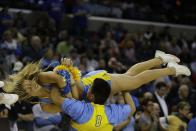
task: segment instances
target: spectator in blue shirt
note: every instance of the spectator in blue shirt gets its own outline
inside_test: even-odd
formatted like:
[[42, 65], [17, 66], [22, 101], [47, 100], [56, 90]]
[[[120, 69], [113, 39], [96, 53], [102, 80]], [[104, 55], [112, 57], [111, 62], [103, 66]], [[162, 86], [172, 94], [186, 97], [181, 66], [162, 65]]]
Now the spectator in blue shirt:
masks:
[[189, 122], [188, 127], [188, 131], [196, 131], [196, 117], [194, 118]]
[[45, 1], [44, 1], [42, 5], [40, 5], [42, 9], [47, 11], [49, 15], [50, 16], [52, 17], [56, 24], [57, 25], [60, 23], [63, 16], [64, 11], [65, 13], [65, 8], [62, 0], [47, 0]]
[[59, 125], [62, 119], [60, 113], [48, 113], [43, 111], [40, 104], [37, 104], [33, 106], [32, 110], [33, 112], [35, 125], [34, 126], [34, 130], [39, 131], [44, 131], [49, 130], [47, 131], [51, 130], [50, 131], [53, 129], [60, 130], [58, 127], [58, 123]]

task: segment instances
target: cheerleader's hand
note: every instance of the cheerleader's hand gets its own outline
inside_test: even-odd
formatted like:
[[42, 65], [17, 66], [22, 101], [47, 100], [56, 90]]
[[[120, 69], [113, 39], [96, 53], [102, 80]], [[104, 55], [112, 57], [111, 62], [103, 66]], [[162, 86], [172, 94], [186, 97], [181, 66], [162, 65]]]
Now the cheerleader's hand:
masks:
[[71, 59], [67, 58], [61, 58], [61, 65], [64, 65], [70, 67], [68, 66], [73, 66], [73, 63]]

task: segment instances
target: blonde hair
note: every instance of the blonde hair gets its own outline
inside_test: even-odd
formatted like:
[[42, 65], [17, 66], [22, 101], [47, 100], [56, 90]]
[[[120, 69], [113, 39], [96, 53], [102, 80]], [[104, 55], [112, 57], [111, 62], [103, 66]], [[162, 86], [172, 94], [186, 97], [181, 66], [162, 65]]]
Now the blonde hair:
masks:
[[19, 100], [27, 100], [32, 97], [26, 92], [22, 86], [22, 82], [23, 84], [24, 80], [28, 80], [37, 81], [38, 77], [38, 74], [43, 71], [40, 67], [40, 62], [36, 62], [34, 63], [30, 63], [25, 66], [21, 71], [15, 74], [9, 76], [5, 81], [5, 86], [3, 88], [4, 91], [10, 93], [14, 93], [18, 95], [19, 95]]

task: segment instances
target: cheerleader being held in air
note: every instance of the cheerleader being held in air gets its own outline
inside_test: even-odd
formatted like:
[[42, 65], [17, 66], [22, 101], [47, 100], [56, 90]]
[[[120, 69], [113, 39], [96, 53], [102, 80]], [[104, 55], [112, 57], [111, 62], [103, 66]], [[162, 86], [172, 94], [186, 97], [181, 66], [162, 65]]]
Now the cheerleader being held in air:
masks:
[[[57, 86], [58, 88], [62, 90], [63, 95], [66, 95], [66, 97], [72, 97], [76, 99], [86, 99], [89, 101], [94, 101], [94, 97], [91, 92], [92, 88], [93, 82], [96, 78], [100, 78], [106, 81], [110, 84], [111, 90], [111, 94], [115, 94], [122, 91], [130, 91], [138, 88], [143, 85], [148, 83], [158, 78], [170, 75], [174, 76], [183, 75], [190, 76], [191, 72], [186, 66], [177, 64], [180, 62], [180, 59], [173, 55], [164, 53], [160, 51], [156, 51], [155, 58], [134, 65], [126, 72], [122, 74], [111, 74], [104, 70], [93, 71], [87, 74], [81, 79], [80, 72], [77, 68], [73, 67], [71, 59], [63, 59], [61, 65], [55, 67], [53, 71], [46, 72], [40, 68], [39, 63], [32, 63], [25, 66], [21, 71], [16, 74], [10, 75], [8, 79], [5, 82], [4, 91], [11, 93], [19, 94], [19, 100], [26, 100], [30, 98], [35, 96], [43, 99], [50, 97], [50, 90], [53, 86]], [[150, 69], [155, 67], [159, 67], [163, 64], [167, 64], [167, 67], [159, 69]], [[51, 109], [49, 105], [44, 107]]]
[[[159, 51], [157, 50], [155, 54], [155, 58], [133, 65], [132, 67], [128, 69], [128, 71], [123, 74], [111, 74], [104, 70], [101, 70], [93, 71], [89, 73], [82, 77], [81, 81], [74, 81], [77, 86], [79, 93], [78, 97], [79, 96], [80, 98], [88, 100], [93, 101], [93, 96], [91, 96], [91, 88], [93, 84], [94, 79], [99, 78], [100, 78], [106, 81], [110, 84], [111, 88], [111, 95], [118, 93], [122, 91], [130, 91], [138, 88], [145, 84], [146, 84], [158, 78], [170, 75], [174, 76], [183, 75], [189, 76], [191, 73], [189, 69], [186, 67], [187, 66], [176, 64], [180, 62], [179, 58], [173, 55], [164, 53], [165, 52]], [[69, 59], [65, 58], [62, 64], [66, 66], [72, 66], [72, 61]], [[155, 69], [151, 69], [157, 67], [161, 67], [159, 66], [163, 64], [167, 64], [167, 68]], [[103, 89], [104, 91], [104, 86]]]

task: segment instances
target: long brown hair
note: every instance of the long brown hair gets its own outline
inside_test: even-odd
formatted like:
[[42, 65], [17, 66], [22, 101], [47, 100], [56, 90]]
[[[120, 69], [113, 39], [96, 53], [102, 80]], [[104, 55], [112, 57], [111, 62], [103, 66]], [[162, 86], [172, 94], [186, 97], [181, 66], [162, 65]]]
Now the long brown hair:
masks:
[[9, 76], [5, 81], [5, 86], [3, 88], [4, 91], [9, 93], [13, 93], [19, 95], [19, 100], [27, 100], [32, 97], [26, 92], [22, 86], [22, 82], [23, 84], [24, 80], [28, 80], [37, 81], [38, 77], [38, 74], [43, 71], [40, 67], [40, 62], [36, 62], [34, 63], [30, 63], [25, 66], [21, 71], [15, 74]]

